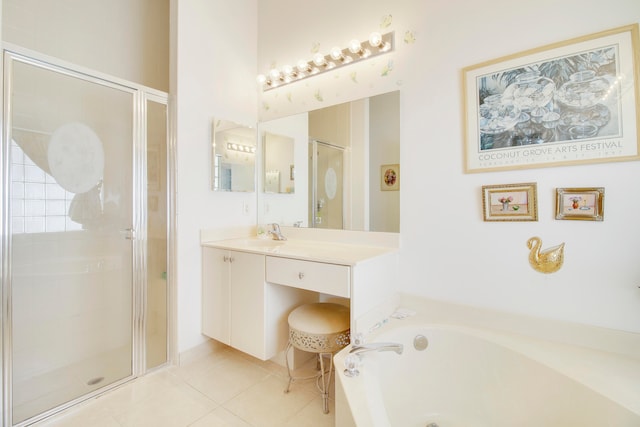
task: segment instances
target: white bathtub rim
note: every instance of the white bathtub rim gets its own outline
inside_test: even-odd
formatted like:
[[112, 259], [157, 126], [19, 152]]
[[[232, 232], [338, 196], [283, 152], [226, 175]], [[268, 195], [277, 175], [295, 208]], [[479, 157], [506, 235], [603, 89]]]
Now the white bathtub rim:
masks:
[[452, 324], [493, 330], [510, 332], [551, 341], [615, 353], [640, 359], [640, 333], [625, 331], [555, 319], [537, 317], [524, 314], [519, 314], [483, 307], [473, 306], [432, 299], [406, 294], [399, 294], [394, 306], [387, 309], [386, 314], [379, 316], [378, 321], [388, 318], [391, 313], [399, 307], [413, 309], [417, 314], [411, 318], [415, 321], [430, 323]]
[[[514, 333], [456, 324], [432, 322], [429, 323], [410, 318], [401, 320], [393, 319], [366, 338], [369, 342], [382, 341], [392, 341], [395, 330], [403, 329], [427, 330], [432, 329], [451, 330], [473, 335], [520, 354], [568, 377], [636, 414], [640, 416], [640, 360], [620, 354], [549, 341]], [[345, 394], [357, 425], [368, 425], [384, 427], [390, 425], [382, 400], [372, 408], [364, 409], [365, 401], [347, 392], [351, 381], [354, 386], [360, 385], [359, 378], [348, 378], [343, 375], [344, 360], [351, 346], [336, 354], [336, 370], [341, 382], [345, 383]], [[366, 374], [366, 356], [364, 356], [364, 365], [361, 376]]]

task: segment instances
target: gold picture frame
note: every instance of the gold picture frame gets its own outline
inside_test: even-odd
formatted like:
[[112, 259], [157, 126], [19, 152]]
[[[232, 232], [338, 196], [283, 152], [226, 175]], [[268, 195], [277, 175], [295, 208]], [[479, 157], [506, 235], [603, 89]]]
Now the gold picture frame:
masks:
[[463, 79], [465, 150], [465, 173], [632, 160], [640, 160], [640, 109], [636, 108], [640, 99], [639, 73], [640, 49], [638, 24], [632, 24], [518, 53], [464, 68]]
[[604, 215], [604, 188], [600, 187], [587, 187], [583, 188], [556, 188], [556, 214], [555, 218], [558, 220], [574, 220], [603, 221]]
[[537, 208], [537, 183], [520, 183], [518, 184], [488, 185], [482, 186], [483, 217], [484, 221], [537, 221], [538, 217]]
[[382, 191], [398, 191], [400, 184], [400, 169], [399, 164], [389, 164], [381, 166], [381, 175], [380, 183]]

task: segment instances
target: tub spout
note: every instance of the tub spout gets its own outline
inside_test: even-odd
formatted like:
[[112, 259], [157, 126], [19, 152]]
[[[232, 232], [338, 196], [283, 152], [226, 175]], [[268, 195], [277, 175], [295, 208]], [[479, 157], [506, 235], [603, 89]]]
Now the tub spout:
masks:
[[345, 366], [344, 374], [348, 377], [355, 377], [359, 375], [359, 370], [362, 360], [362, 353], [375, 352], [392, 351], [402, 355], [403, 349], [403, 345], [399, 343], [385, 342], [374, 342], [376, 343], [357, 344], [353, 344], [344, 362]]
[[398, 354], [402, 354], [403, 350], [403, 345], [398, 343], [384, 342], [378, 342], [374, 343], [370, 343], [358, 345], [353, 345], [349, 353], [352, 354], [360, 354], [368, 352], [372, 352], [393, 351]]

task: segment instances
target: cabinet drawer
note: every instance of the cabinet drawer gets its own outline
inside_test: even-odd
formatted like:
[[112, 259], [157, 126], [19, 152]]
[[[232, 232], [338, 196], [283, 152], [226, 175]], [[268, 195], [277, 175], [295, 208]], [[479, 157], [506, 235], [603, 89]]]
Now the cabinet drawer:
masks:
[[350, 267], [339, 265], [308, 261], [304, 261], [285, 258], [273, 257], [266, 257], [266, 281], [272, 283], [349, 298], [350, 294]]

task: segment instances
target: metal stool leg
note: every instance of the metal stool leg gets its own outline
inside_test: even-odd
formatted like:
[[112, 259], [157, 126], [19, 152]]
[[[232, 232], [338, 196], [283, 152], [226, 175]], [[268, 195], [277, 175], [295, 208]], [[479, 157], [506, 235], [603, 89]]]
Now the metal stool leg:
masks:
[[284, 393], [288, 393], [290, 391], [290, 387], [293, 380], [288, 359], [288, 354], [292, 346], [290, 342], [289, 342], [285, 351], [285, 360], [288, 376], [288, 383]]
[[[285, 351], [285, 362], [287, 370], [288, 378], [288, 383], [284, 393], [288, 393], [290, 391], [290, 387], [293, 382], [297, 380], [306, 380], [315, 379], [319, 378], [321, 374], [319, 373], [312, 375], [304, 377], [294, 377], [292, 374], [288, 358], [288, 354], [290, 350], [294, 346], [289, 342]], [[316, 355], [321, 358], [320, 354]]]
[[[331, 380], [331, 376], [333, 369], [333, 360], [332, 353], [321, 353], [319, 354], [321, 369], [321, 386], [319, 387], [321, 392], [323, 403], [323, 413], [329, 413], [329, 392]], [[324, 358], [325, 354], [329, 356], [329, 369], [327, 373], [325, 373], [324, 364]]]

